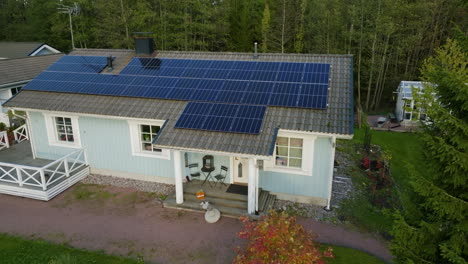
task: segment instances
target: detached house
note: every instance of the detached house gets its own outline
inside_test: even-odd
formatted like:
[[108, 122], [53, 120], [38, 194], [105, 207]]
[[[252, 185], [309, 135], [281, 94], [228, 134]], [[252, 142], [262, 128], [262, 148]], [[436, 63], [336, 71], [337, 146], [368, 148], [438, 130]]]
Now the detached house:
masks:
[[[336, 139], [351, 139], [353, 135], [353, 70], [352, 57], [348, 55], [264, 54], [197, 52], [152, 52], [152, 46], [147, 54], [125, 50], [77, 50], [63, 57], [23, 88], [21, 92], [3, 105], [10, 109], [26, 111], [32, 150], [36, 158], [56, 160], [78, 150], [84, 153], [83, 163], [89, 166], [90, 173], [172, 184], [176, 186], [176, 203], [184, 204], [184, 183], [194, 167], [202, 170], [201, 180], [208, 176], [208, 181], [218, 180], [208, 175], [222, 170], [226, 173], [222, 181], [226, 184], [247, 185], [247, 212], [252, 214], [258, 211], [259, 189], [270, 191], [282, 199], [312, 203], [330, 207], [333, 168]], [[0, 193], [2, 188], [0, 169]]]

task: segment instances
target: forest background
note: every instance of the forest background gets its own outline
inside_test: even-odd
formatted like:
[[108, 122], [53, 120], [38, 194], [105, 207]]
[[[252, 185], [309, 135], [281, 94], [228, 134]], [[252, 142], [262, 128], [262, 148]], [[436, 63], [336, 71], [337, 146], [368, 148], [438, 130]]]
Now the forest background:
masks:
[[456, 34], [467, 34], [466, 2], [462, 0], [72, 0], [1, 0], [0, 5], [0, 41], [42, 41], [64, 52], [72, 50], [68, 14], [58, 13], [59, 4], [70, 6], [77, 2], [81, 12], [72, 16], [76, 48], [108, 48], [133, 49], [133, 32], [153, 32], [157, 50], [253, 52], [253, 43], [257, 40], [261, 52], [331, 54], [354, 54], [354, 75], [355, 98], [366, 112], [393, 108], [395, 90], [401, 80], [419, 80], [422, 61], [435, 53], [435, 49], [443, 45], [446, 39]]

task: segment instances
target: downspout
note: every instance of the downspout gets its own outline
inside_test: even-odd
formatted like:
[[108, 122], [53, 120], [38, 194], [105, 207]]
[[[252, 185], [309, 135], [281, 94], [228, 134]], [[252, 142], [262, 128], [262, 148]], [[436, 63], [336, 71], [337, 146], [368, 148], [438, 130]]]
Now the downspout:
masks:
[[334, 163], [335, 156], [336, 142], [336, 136], [333, 136], [331, 139], [332, 151], [330, 159], [330, 168], [329, 179], [328, 194], [328, 198], [327, 205], [324, 209], [328, 211], [332, 210], [331, 209], [332, 188], [333, 181]]

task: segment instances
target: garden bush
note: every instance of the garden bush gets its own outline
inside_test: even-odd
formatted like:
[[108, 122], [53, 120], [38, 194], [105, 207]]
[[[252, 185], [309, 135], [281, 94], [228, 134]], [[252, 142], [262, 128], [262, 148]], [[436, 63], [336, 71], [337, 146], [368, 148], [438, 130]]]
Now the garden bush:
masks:
[[313, 264], [321, 264], [326, 263], [326, 258], [333, 258], [332, 248], [329, 248], [324, 251], [320, 249], [319, 245], [314, 242], [311, 234], [306, 231], [303, 226], [297, 223], [295, 217], [291, 216], [284, 212], [279, 212], [271, 211], [271, 213], [257, 222], [250, 220], [246, 217], [241, 218], [246, 227], [238, 234], [240, 238], [249, 240], [243, 249], [238, 249], [238, 254], [232, 263], [237, 264], [281, 264], [285, 263], [292, 264], [300, 264], [304, 263]]

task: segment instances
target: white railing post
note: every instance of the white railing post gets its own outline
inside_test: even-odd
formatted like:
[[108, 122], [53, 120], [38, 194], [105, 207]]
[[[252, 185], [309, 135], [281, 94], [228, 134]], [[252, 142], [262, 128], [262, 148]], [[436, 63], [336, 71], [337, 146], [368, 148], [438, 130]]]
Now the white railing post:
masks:
[[44, 170], [42, 167], [40, 170], [40, 174], [42, 187], [44, 191], [47, 189], [47, 183], [45, 179], [45, 175]]
[[8, 138], [7, 133], [6, 131], [1, 131], [0, 134], [0, 150], [6, 147], [7, 148], [9, 148], [10, 147]]
[[83, 153], [84, 161], [86, 165], [89, 165], [88, 160], [87, 152], [85, 148], [82, 149]]
[[16, 167], [16, 171], [18, 179], [19, 186], [22, 187], [23, 185], [22, 176], [21, 169], [18, 167]]
[[68, 159], [66, 156], [64, 159], [64, 165], [65, 173], [66, 177], [69, 177], [70, 176], [68, 163]]

